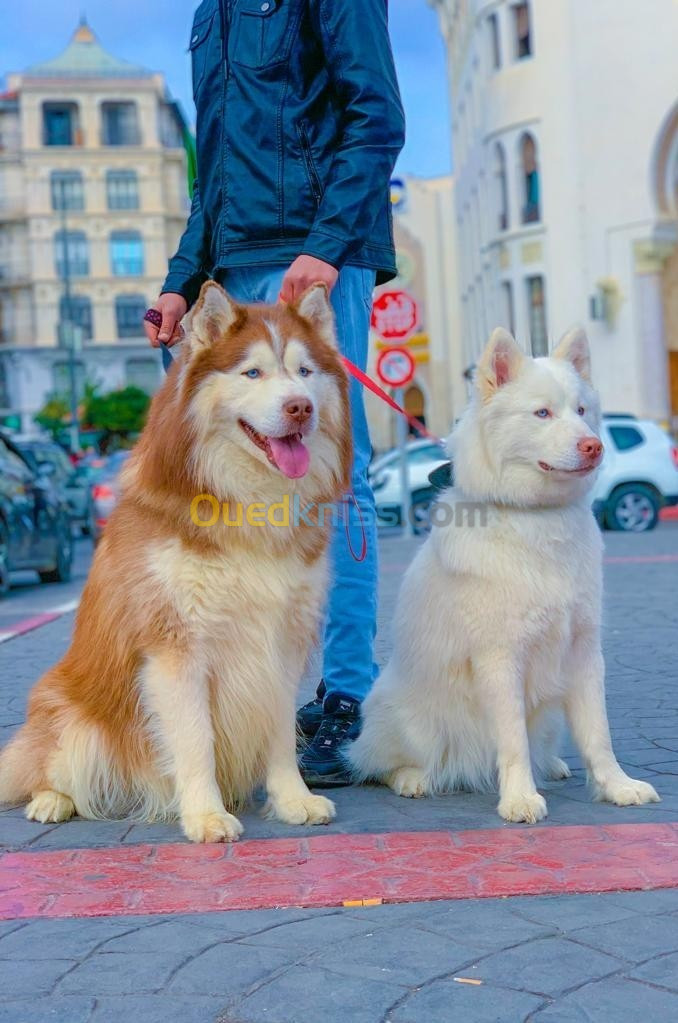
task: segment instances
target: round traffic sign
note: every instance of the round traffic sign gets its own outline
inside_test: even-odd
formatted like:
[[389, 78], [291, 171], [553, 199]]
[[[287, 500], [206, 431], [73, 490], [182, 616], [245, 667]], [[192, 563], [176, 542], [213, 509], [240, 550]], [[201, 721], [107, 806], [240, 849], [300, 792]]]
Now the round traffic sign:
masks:
[[371, 320], [372, 328], [385, 340], [403, 340], [416, 328], [419, 318], [419, 312], [416, 300], [407, 292], [402, 290], [381, 292], [376, 298], [373, 305]]
[[390, 347], [382, 350], [377, 358], [376, 371], [379, 378], [386, 385], [395, 388], [402, 387], [411, 381], [415, 372], [415, 359], [407, 349], [399, 347]]

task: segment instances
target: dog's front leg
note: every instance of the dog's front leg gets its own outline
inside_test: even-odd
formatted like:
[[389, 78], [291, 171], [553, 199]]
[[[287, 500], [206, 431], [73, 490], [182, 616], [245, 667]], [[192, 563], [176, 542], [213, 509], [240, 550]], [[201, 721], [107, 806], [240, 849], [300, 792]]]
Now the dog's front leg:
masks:
[[546, 801], [537, 791], [531, 765], [524, 699], [523, 684], [519, 666], [509, 652], [498, 650], [473, 662], [473, 672], [481, 694], [496, 744], [500, 799], [497, 810], [500, 815], [508, 821], [534, 823], [547, 816]]
[[573, 649], [572, 674], [565, 707], [572, 734], [586, 766], [596, 799], [622, 805], [640, 804], [659, 801], [659, 796], [651, 785], [643, 781], [632, 779], [620, 767], [613, 752], [605, 703], [604, 680], [605, 666], [597, 635], [587, 631], [576, 638]]
[[213, 729], [210, 711], [207, 666], [187, 656], [167, 653], [152, 656], [147, 662], [141, 676], [143, 701], [151, 717], [151, 726], [159, 753], [173, 777], [182, 826], [187, 838], [196, 842], [235, 841], [244, 830], [238, 819], [226, 811], [216, 779]]
[[278, 712], [276, 716], [277, 728], [272, 736], [266, 773], [266, 785], [268, 797], [266, 812], [284, 822], [291, 824], [327, 824], [335, 815], [335, 807], [331, 800], [311, 793], [299, 773], [296, 756], [296, 728], [293, 692], [285, 690], [282, 683], [279, 692]]

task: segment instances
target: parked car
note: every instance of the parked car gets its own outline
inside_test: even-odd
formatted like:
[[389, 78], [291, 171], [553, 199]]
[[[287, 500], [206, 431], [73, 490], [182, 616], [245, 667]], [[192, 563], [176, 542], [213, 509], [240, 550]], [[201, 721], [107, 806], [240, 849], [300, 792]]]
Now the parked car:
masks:
[[93, 515], [93, 505], [89, 481], [71, 461], [64, 449], [54, 442], [45, 439], [25, 437], [14, 437], [11, 439], [35, 474], [51, 474], [52, 482], [62, 493], [70, 511], [72, 520], [85, 534], [90, 534]]
[[670, 436], [651, 420], [639, 419], [629, 415], [608, 415], [603, 418], [601, 438], [605, 446], [605, 453], [592, 496], [594, 512], [601, 527], [616, 530], [643, 532], [654, 528], [657, 524], [661, 507], [678, 505], [678, 448]]
[[119, 473], [132, 452], [128, 450], [114, 452], [108, 457], [105, 464], [101, 469], [91, 488], [93, 504], [92, 536], [95, 544], [99, 542], [109, 518], [119, 498]]
[[[430, 440], [425, 439], [411, 442], [407, 446], [407, 456], [411, 511], [415, 531], [425, 527], [428, 521], [428, 509], [435, 492], [428, 479], [429, 473], [449, 460], [442, 446]], [[375, 494], [378, 521], [378, 525], [399, 525], [401, 520], [400, 449], [392, 449], [374, 460], [370, 466], [368, 475]]]
[[6, 593], [10, 585], [10, 572], [27, 569], [35, 569], [43, 582], [62, 582], [70, 579], [73, 551], [70, 514], [66, 501], [47, 473], [33, 471], [17, 446], [7, 437], [0, 435], [0, 596]]

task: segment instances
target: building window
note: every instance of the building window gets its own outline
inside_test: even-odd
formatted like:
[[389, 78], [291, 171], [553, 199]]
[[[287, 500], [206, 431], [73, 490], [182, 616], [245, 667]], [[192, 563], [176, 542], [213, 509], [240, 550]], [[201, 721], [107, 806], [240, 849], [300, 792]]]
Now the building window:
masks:
[[133, 170], [109, 170], [106, 176], [107, 195], [108, 209], [113, 210], [133, 210], [139, 208], [138, 184], [137, 173]]
[[146, 302], [143, 295], [118, 295], [115, 300], [115, 309], [118, 338], [139, 337], [143, 336], [143, 319], [146, 308]]
[[102, 117], [102, 144], [109, 146], [135, 146], [140, 144], [140, 133], [139, 129], [136, 102], [104, 102], [101, 107]]
[[[55, 362], [52, 367], [53, 377], [53, 389], [56, 395], [66, 395], [70, 393], [70, 370], [68, 361], [62, 362]], [[79, 400], [83, 398], [85, 389], [86, 373], [84, 364], [80, 361], [75, 361], [75, 374], [76, 394]]]
[[540, 276], [532, 276], [527, 278], [528, 315], [532, 355], [535, 357], [548, 355], [548, 339], [547, 335], [544, 278]]
[[530, 13], [529, 4], [525, 2], [514, 5], [513, 10], [515, 33], [515, 48], [516, 58], [520, 60], [531, 56], [533, 51], [532, 47]]
[[87, 237], [83, 231], [66, 231], [60, 230], [55, 233], [54, 240], [54, 259], [57, 276], [62, 279], [66, 276], [75, 277], [87, 276], [89, 272], [89, 250]]
[[487, 19], [487, 24], [490, 66], [492, 70], [498, 70], [501, 66], [501, 43], [499, 21], [498, 15], [496, 12], [489, 15]]
[[79, 114], [77, 104], [64, 102], [45, 102], [43, 106], [43, 144], [47, 146], [73, 146], [83, 144], [79, 125]]
[[110, 237], [110, 256], [112, 273], [116, 276], [141, 276], [144, 271], [144, 264], [143, 241], [140, 233], [136, 231], [114, 231]]
[[91, 341], [93, 334], [92, 305], [89, 296], [71, 295], [68, 299], [62, 294], [59, 305], [59, 314], [60, 324], [71, 324], [81, 329], [81, 340], [86, 341]]
[[152, 358], [137, 358], [133, 359], [129, 359], [126, 364], [126, 372], [127, 382], [129, 386], [136, 386], [148, 394], [152, 394], [157, 389], [159, 382], [159, 364], [157, 360]]
[[509, 225], [508, 188], [505, 151], [501, 143], [496, 143], [494, 153], [495, 200], [496, 204], [497, 226], [498, 231], [504, 231], [508, 229]]
[[522, 224], [538, 222], [541, 218], [540, 205], [540, 177], [536, 142], [532, 135], [527, 133], [522, 136], [520, 144], [520, 152], [522, 187], [523, 191], [522, 200]]
[[515, 317], [512, 285], [510, 281], [502, 281], [500, 294], [501, 300], [500, 325], [502, 326], [515, 336]]
[[52, 209], [56, 211], [67, 210], [80, 211], [84, 209], [84, 189], [82, 172], [75, 170], [66, 170], [62, 171], [53, 171], [50, 176]]
[[160, 141], [164, 148], [183, 148], [183, 136], [182, 123], [176, 108], [174, 104], [162, 103], [159, 108]]

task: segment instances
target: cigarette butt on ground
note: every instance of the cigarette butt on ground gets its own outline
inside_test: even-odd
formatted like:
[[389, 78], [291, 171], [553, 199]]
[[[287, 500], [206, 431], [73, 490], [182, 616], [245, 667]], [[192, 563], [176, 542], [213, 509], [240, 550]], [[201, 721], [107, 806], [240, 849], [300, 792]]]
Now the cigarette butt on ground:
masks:
[[344, 900], [342, 904], [344, 908], [354, 907], [373, 906], [382, 905], [382, 898], [368, 898], [366, 899]]
[[483, 981], [479, 979], [460, 977], [454, 977], [453, 980], [458, 983], [463, 984], [478, 986], [482, 985]]

